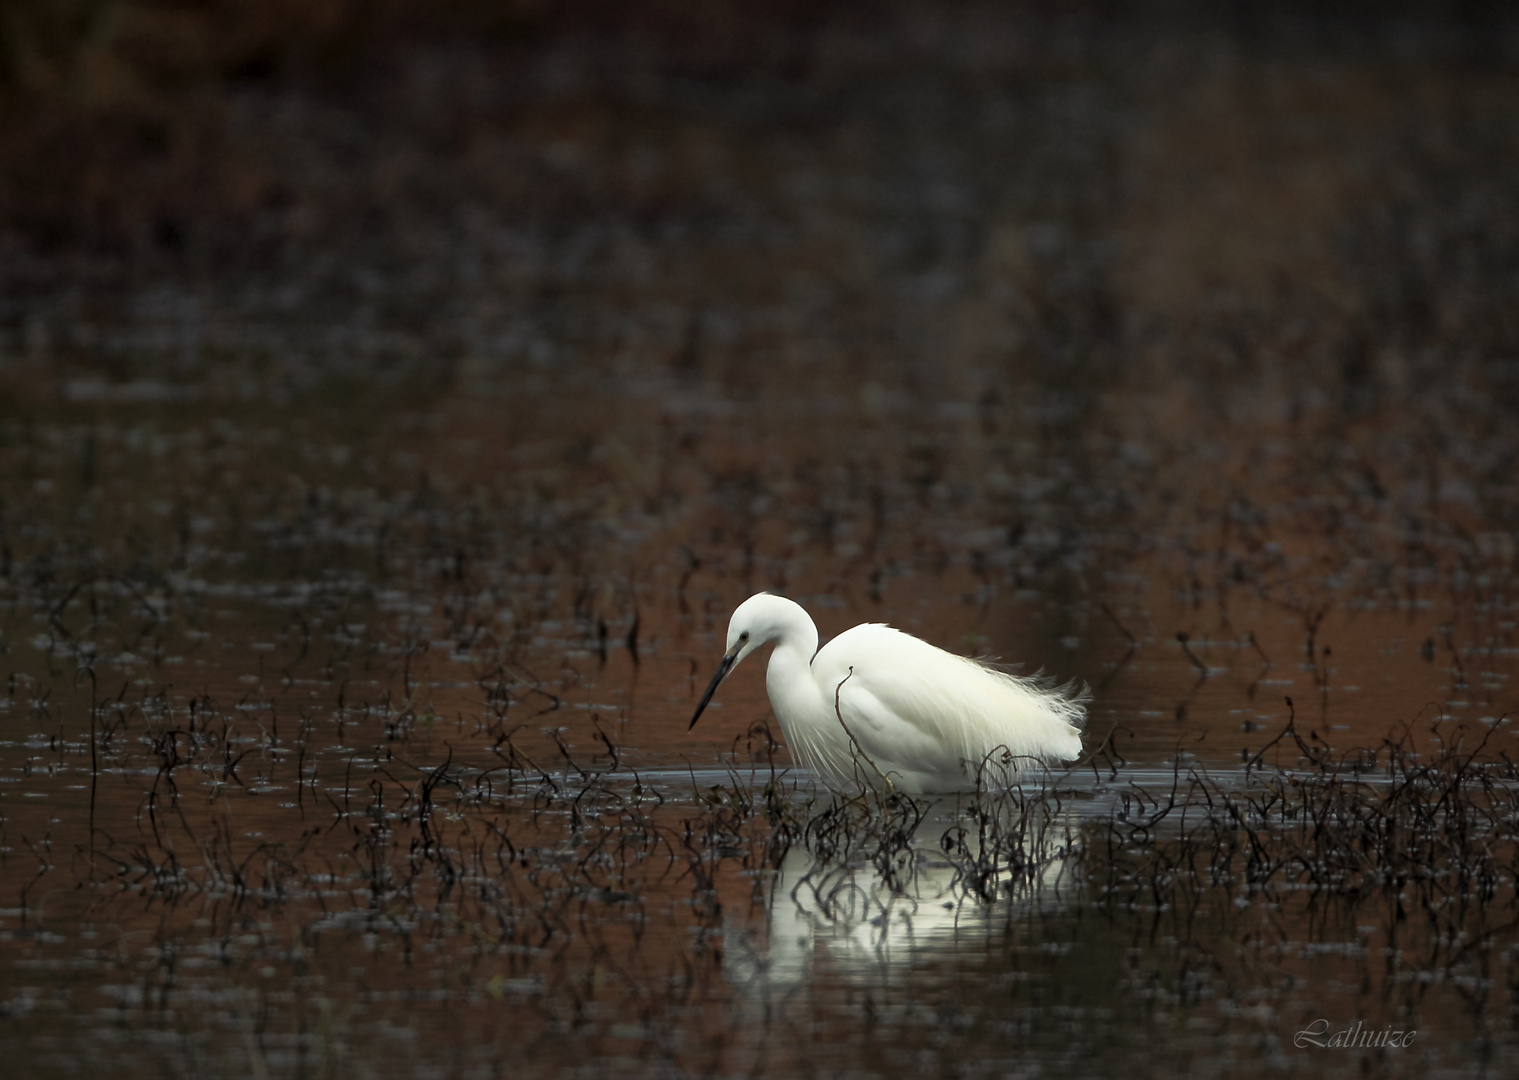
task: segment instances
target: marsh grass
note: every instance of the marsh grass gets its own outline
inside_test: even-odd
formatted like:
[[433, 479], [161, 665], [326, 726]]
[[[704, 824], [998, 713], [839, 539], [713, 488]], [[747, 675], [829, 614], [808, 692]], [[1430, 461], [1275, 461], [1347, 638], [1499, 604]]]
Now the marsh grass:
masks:
[[[452, 1026], [506, 1001], [535, 1004], [512, 1028], [547, 1061], [580, 1059], [549, 1047], [555, 1031], [577, 1030], [602, 1054], [633, 1024], [643, 1060], [690, 1068], [689, 1031], [721, 1028], [735, 970], [728, 955], [795, 904], [831, 934], [867, 932], [878, 957], [925, 950], [943, 928], [939, 907], [995, 954], [1052, 932], [1079, 952], [1115, 936], [1130, 943], [1115, 960], [1122, 975], [1106, 1007], [1182, 1010], [1228, 1022], [1228, 1001], [1268, 1001], [1288, 1013], [1293, 987], [1265, 974], [1333, 962], [1379, 1016], [1415, 1016], [1436, 987], [1450, 987], [1491, 1053], [1511, 986], [1518, 985], [1519, 766], [1489, 746], [1499, 726], [1449, 732], [1436, 752], [1422, 752], [1412, 724], [1380, 746], [1332, 755], [1301, 739], [1292, 720], [1242, 769], [1216, 775], [1195, 767], [1089, 783], [1079, 772], [953, 798], [870, 791], [847, 799], [805, 789], [775, 763], [775, 743], [762, 723], [737, 739], [723, 774], [639, 773], [603, 729], [588, 759], [557, 738], [558, 760], [537, 761], [504, 732], [484, 765], [457, 760], [451, 747], [406, 738], [360, 753], [342, 746], [342, 728], [330, 720], [246, 733], [236, 711], [202, 698], [177, 711], [149, 698], [102, 703], [96, 751], [105, 782], [137, 784], [141, 794], [129, 818], [102, 822], [66, 868], [34, 844], [35, 875], [21, 887], [17, 941], [42, 941], [58, 918], [30, 900], [49, 875], [68, 875], [82, 924], [120, 926], [117, 949], [149, 925], [156, 945], [146, 954], [115, 959], [142, 989], [119, 999], [118, 1016], [137, 1027], [195, 1030], [185, 1011], [201, 992], [183, 964], [210, 949], [223, 979], [259, 997], [261, 1052], [278, 1072], [305, 1061], [392, 1071], [364, 1051], [364, 1020], [378, 1000], [454, 1002]], [[272, 986], [331, 985], [334, 957], [363, 976], [358, 1004], [336, 1013], [327, 994], [272, 994]], [[782, 1052], [755, 1033], [728, 1032], [719, 1057], [731, 1066]], [[158, 1060], [171, 1071], [207, 1061], [189, 1043]], [[774, 940], [755, 961], [775, 977]]]
[[[662, 594], [590, 555], [616, 539], [577, 496], [561, 500], [507, 486], [461, 494], [427, 479], [391, 492], [356, 487], [351, 464], [244, 431], [190, 427], [156, 454], [147, 435], [100, 430], [93, 444], [6, 428], [12, 473], [5, 517], [6, 718], [26, 734], [3, 751], [19, 779], [55, 802], [7, 800], [0, 826], [14, 903], [4, 916], [5, 948], [53, 981], [76, 965], [128, 1048], [118, 1072], [241, 1073], [249, 1044], [265, 1071], [400, 1074], [438, 1061], [432, 1046], [464, 1047], [484, 1063], [528, 1053], [544, 1073], [606, 1067], [639, 1072], [867, 1066], [883, 1073], [947, 1040], [956, 1061], [999, 1061], [1009, 1024], [1039, 1061], [1062, 1062], [1061, 1023], [1086, 1031], [1097, 1069], [1116, 1067], [1143, 1032], [1164, 1031], [1182, 1053], [1200, 1052], [1188, 1029], [1234, 1040], [1212, 1060], [1293, 1060], [1287, 1037], [1329, 1006], [1444, 1033], [1433, 1054], [1509, 1053], [1508, 991], [1517, 984], [1515, 768], [1502, 715], [1462, 722], [1457, 706], [1426, 710], [1367, 745], [1339, 725], [1345, 646], [1334, 609], [1387, 600], [1386, 582], [1426, 573], [1448, 591], [1451, 621], [1414, 653], [1451, 696], [1504, 693], [1509, 576], [1497, 553], [1481, 564], [1407, 547], [1380, 580], [1302, 574], [1277, 584], [1213, 557], [1193, 559], [1177, 582], [1182, 595], [1235, 596], [1211, 631], [1176, 635], [1174, 718], [1252, 705], [1241, 748], [1200, 757], [1175, 744], [1159, 767], [1133, 716], [1099, 710], [1105, 695], [1156, 664], [1155, 606], [1092, 604], [1092, 623], [1113, 625], [1111, 666], [1097, 686], [1086, 761], [1067, 773], [1026, 773], [959, 798], [913, 798], [885, 789], [840, 799], [807, 787], [764, 718], [746, 724], [727, 746], [662, 753], [611, 687], [687, 688], [726, 612], [719, 597], [748, 586], [741, 560], [678, 553]], [[1020, 581], [1016, 567], [945, 565], [931, 552], [884, 586], [899, 597], [918, 579], [972, 612]], [[75, 1056], [97, 1036], [79, 1034], [67, 998], [26, 992], [5, 1006]], [[187, 486], [184, 501], [162, 513], [88, 495], [157, 483], [171, 468]], [[331, 486], [272, 484], [262, 468], [310, 456]], [[1163, 576], [1172, 563], [1102, 545], [1101, 565]], [[872, 581], [855, 553], [833, 561], [823, 536], [812, 551], [837, 581]], [[949, 971], [931, 1023], [914, 995]], [[76, 477], [79, 502], [22, 480]], [[1295, 671], [1303, 680], [1272, 714], [1269, 688]], [[217, 489], [227, 467], [261, 478], [242, 488]], [[1424, 610], [1406, 595], [1393, 601], [1399, 621]]]

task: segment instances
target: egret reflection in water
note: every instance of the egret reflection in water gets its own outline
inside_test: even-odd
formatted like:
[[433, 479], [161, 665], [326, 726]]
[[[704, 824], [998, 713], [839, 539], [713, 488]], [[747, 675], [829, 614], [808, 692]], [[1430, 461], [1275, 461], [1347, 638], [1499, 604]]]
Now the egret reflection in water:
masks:
[[810, 820], [805, 836], [789, 849], [764, 885], [763, 936], [746, 917], [733, 916], [725, 926], [724, 973], [730, 982], [757, 995], [806, 983], [821, 968], [859, 984], [881, 983], [935, 958], [963, 949], [983, 949], [1017, 911], [1068, 901], [1077, 880], [1074, 812], [1047, 798], [1043, 787], [939, 801], [903, 799], [836, 801]]

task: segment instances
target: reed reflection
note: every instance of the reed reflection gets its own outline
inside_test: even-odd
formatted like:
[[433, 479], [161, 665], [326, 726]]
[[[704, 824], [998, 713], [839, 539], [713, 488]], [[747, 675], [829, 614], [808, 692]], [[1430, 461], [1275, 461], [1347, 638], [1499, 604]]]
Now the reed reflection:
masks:
[[862, 985], [887, 983], [922, 964], [964, 950], [983, 950], [1019, 912], [1069, 902], [1079, 874], [1076, 815], [1040, 784], [987, 795], [915, 800], [901, 796], [834, 802], [812, 818], [763, 886], [764, 923], [734, 915], [725, 924], [724, 974], [733, 985], [759, 996], [799, 986], [824, 975]]

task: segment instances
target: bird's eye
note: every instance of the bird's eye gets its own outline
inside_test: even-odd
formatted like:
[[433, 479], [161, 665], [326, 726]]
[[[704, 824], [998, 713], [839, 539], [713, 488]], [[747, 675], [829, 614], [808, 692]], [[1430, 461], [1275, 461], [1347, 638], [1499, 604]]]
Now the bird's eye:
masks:
[[750, 637], [750, 633], [747, 631], [743, 631], [739, 636], [740, 642], [746, 642]]

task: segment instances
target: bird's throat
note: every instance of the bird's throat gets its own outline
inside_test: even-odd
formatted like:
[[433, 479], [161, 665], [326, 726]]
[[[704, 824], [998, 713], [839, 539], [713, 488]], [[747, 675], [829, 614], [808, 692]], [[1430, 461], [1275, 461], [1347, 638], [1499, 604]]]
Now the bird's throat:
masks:
[[829, 714], [833, 708], [833, 702], [827, 699], [818, 685], [810, 664], [812, 649], [807, 649], [800, 643], [783, 642], [776, 647], [769, 661], [766, 680], [768, 697], [789, 743], [795, 744], [803, 723], [803, 718]]

